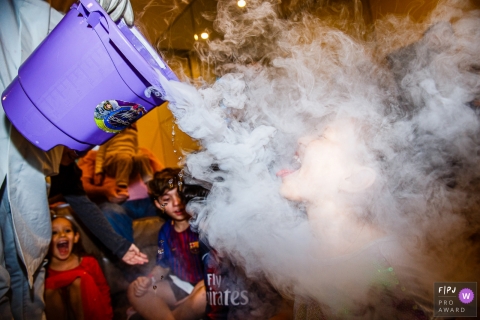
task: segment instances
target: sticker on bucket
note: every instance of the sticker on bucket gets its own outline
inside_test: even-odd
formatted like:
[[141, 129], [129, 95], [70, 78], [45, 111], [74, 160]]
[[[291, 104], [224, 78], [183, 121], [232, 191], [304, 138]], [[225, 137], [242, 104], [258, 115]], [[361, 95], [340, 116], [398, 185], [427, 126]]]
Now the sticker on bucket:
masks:
[[145, 108], [141, 105], [120, 100], [105, 100], [96, 106], [94, 114], [94, 118], [97, 125], [101, 130], [111, 133], [117, 133], [121, 131], [143, 116], [146, 112]]

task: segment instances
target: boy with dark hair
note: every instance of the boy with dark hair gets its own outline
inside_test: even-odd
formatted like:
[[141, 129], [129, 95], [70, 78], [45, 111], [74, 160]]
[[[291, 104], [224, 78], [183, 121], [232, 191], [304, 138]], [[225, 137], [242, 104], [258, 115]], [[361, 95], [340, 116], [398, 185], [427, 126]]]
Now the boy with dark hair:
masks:
[[[284, 298], [271, 286], [266, 278], [258, 275], [250, 279], [242, 268], [237, 267], [227, 256], [222, 256], [213, 248], [209, 246], [206, 239], [202, 238], [200, 245], [202, 261], [204, 266], [204, 286], [207, 302], [204, 320], [236, 320], [240, 319], [257, 320], [289, 320], [293, 319], [293, 302]], [[203, 202], [208, 196], [210, 190], [198, 184], [192, 184], [182, 183], [181, 196], [184, 204], [188, 209], [188, 213], [193, 215], [194, 208], [187, 206], [191, 200], [195, 202]]]
[[198, 234], [190, 230], [189, 221], [190, 217], [185, 210], [184, 204], [179, 194], [183, 187], [183, 175], [180, 169], [167, 168], [156, 173], [153, 178], [148, 184], [149, 192], [154, 200], [155, 205], [167, 218], [159, 233], [158, 242], [157, 264], [152, 270], [148, 276], [139, 277], [129, 286], [128, 293], [129, 300], [135, 310], [145, 318], [150, 319], [198, 319], [202, 317], [205, 311], [206, 301], [203, 279], [203, 268], [199, 251]]

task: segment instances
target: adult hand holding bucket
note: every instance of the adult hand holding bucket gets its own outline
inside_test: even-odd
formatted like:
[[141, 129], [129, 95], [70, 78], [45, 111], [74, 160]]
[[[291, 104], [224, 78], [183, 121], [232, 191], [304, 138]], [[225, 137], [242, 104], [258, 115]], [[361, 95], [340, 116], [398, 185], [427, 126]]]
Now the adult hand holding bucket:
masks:
[[127, 25], [133, 26], [134, 16], [131, 4], [129, 0], [98, 0], [99, 3], [105, 10], [110, 16], [113, 21], [117, 21], [123, 17]]
[[[129, 29], [123, 21], [115, 23], [95, 0], [82, 0], [73, 6], [57, 26], [20, 68], [18, 75], [2, 95], [2, 102], [6, 115], [16, 128], [31, 142], [46, 151], [57, 145], [65, 145], [77, 151], [85, 151], [96, 145], [102, 144], [155, 107], [163, 103], [163, 90], [158, 78], [160, 74], [169, 80], [178, 80], [173, 73], [135, 27]], [[154, 87], [158, 89], [158, 95], [150, 95], [146, 88]]]

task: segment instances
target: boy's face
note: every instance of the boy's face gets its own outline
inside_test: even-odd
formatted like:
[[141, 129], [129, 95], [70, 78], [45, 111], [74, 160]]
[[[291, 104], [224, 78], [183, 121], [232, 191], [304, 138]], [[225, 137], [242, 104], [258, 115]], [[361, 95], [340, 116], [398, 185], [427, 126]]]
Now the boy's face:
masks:
[[188, 219], [191, 217], [185, 212], [185, 207], [178, 193], [177, 188], [166, 191], [162, 196], [155, 200], [155, 204], [158, 208], [166, 213], [170, 217], [175, 221], [183, 221]]
[[347, 169], [355, 159], [348, 160], [343, 146], [344, 142], [339, 139], [337, 132], [331, 130], [327, 130], [319, 137], [307, 136], [300, 139], [298, 143], [299, 145], [296, 155], [301, 166], [298, 170], [285, 172], [282, 176], [281, 194], [288, 199], [295, 201], [322, 202], [331, 200], [341, 190], [342, 182], [348, 176]]
[[71, 223], [68, 219], [64, 218], [57, 218], [52, 221], [52, 240], [50, 246], [51, 253], [52, 255], [52, 259], [55, 259], [63, 261], [69, 258], [73, 248], [73, 245], [78, 242], [80, 237], [79, 232], [75, 233]]

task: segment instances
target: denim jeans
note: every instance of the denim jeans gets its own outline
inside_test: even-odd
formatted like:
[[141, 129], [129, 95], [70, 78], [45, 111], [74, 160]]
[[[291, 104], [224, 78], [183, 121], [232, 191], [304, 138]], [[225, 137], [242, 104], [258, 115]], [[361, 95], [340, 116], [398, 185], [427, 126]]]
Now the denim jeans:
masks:
[[44, 303], [43, 297], [45, 273], [45, 269], [42, 265], [34, 275], [34, 281], [33, 288], [29, 287], [27, 272], [23, 263], [18, 255], [18, 249], [16, 244], [10, 207], [8, 199], [8, 194], [5, 183], [0, 191], [0, 278], [0, 319], [9, 319], [30, 320], [43, 319]]
[[99, 205], [106, 218], [117, 233], [133, 243], [133, 230], [132, 226], [133, 220], [146, 217], [156, 216], [157, 214], [156, 208], [153, 202], [149, 197], [144, 199], [133, 200], [127, 201], [120, 205], [115, 203], [105, 202]]

